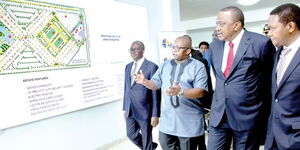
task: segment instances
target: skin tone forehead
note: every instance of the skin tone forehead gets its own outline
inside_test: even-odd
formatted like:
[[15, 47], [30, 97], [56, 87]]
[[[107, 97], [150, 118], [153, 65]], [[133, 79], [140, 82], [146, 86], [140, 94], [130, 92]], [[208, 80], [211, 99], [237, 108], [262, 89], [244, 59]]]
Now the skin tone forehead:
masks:
[[277, 25], [282, 23], [279, 22], [279, 18], [278, 15], [270, 15], [268, 21], [268, 25], [271, 27], [277, 24]]
[[138, 43], [133, 43], [131, 46], [131, 48], [140, 48], [142, 46]]
[[203, 44], [203, 45], [200, 46], [200, 48], [208, 49], [208, 46]]
[[188, 40], [184, 38], [178, 38], [174, 41], [174, 45], [176, 46], [185, 47], [189, 47]]

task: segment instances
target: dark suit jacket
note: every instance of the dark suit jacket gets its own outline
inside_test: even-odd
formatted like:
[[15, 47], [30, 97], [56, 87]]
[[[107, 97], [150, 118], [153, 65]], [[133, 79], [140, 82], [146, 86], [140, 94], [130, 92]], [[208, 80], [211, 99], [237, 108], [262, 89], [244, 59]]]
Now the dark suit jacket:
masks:
[[216, 127], [220, 124], [222, 117], [226, 110], [227, 119], [230, 127], [236, 131], [252, 130], [258, 125], [261, 113], [263, 102], [271, 99], [270, 85], [271, 71], [273, 62], [272, 60], [275, 49], [271, 41], [265, 36], [245, 30], [240, 42], [228, 77], [225, 78], [221, 69], [224, 49], [224, 41], [216, 40], [210, 44], [210, 55], [212, 66], [212, 68], [216, 78], [216, 86], [214, 91], [210, 117], [210, 125]]
[[[130, 75], [133, 62], [132, 62], [128, 64], [127, 63], [125, 70], [125, 80], [124, 93], [123, 110], [126, 111], [126, 116], [128, 117], [129, 115], [134, 117], [138, 120], [150, 120], [152, 116], [153, 117], [159, 117], [160, 115], [160, 107], [161, 95], [160, 90], [150, 90], [141, 84], [134, 83], [131, 87], [131, 79]], [[158, 66], [152, 62], [151, 62], [146, 59], [145, 60], [141, 66], [140, 70], [142, 70], [144, 74], [145, 78], [150, 79], [154, 74], [158, 68]]]
[[210, 70], [208, 63], [208, 62], [199, 51], [195, 50], [192, 50], [191, 55], [194, 58], [198, 60], [204, 64], [206, 70], [207, 76], [207, 81], [208, 91], [205, 95], [205, 96], [197, 99], [200, 101], [202, 109], [203, 108], [205, 108], [210, 109], [211, 105], [213, 91], [212, 87], [212, 83], [209, 71], [210, 71], [209, 68]]
[[199, 52], [201, 51], [197, 50], [191, 49], [191, 57], [195, 58], [195, 59], [199, 60], [203, 58], [203, 55]]
[[290, 63], [284, 74], [278, 87], [277, 88], [276, 81], [276, 69], [280, 53], [282, 49], [281, 47], [277, 52], [275, 56], [275, 64], [273, 69], [272, 82], [272, 108], [270, 117], [269, 122], [267, 138], [266, 143], [266, 147], [270, 148], [272, 145], [274, 138], [275, 138], [277, 145], [280, 149], [288, 149], [299, 150], [300, 148], [300, 87], [300, 47], [293, 58]]

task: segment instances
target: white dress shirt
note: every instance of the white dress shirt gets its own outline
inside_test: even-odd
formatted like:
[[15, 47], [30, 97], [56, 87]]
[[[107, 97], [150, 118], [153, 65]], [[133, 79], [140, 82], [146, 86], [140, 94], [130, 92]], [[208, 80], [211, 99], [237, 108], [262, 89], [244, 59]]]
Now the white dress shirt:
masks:
[[[222, 72], [224, 72], [227, 64], [227, 59], [229, 51], [229, 42], [225, 42], [224, 49], [223, 57], [222, 62]], [[237, 36], [233, 41], [231, 41], [234, 45], [233, 49], [234, 53], [233, 51], [234, 58], [235, 56], [236, 52], [238, 49], [239, 44], [242, 37], [244, 33], [244, 28]]]
[[[135, 67], [133, 67], [131, 68], [131, 72], [134, 74], [137, 74], [140, 69], [140, 68], [143, 63], [145, 59], [143, 56], [141, 59], [136, 62], [135, 61], [132, 63], [138, 63], [137, 64], [137, 67], [135, 72], [132, 72], [134, 68]], [[133, 64], [133, 66], [134, 66], [135, 65]]]
[[[287, 47], [282, 47], [285, 48], [290, 48], [291, 50], [286, 56], [287, 58], [284, 64], [283, 69], [283, 73], [281, 74], [284, 74], [291, 61], [296, 53], [300, 46], [300, 37], [298, 37], [296, 41], [295, 41], [290, 45]], [[277, 71], [278, 69], [278, 64], [276, 69]]]

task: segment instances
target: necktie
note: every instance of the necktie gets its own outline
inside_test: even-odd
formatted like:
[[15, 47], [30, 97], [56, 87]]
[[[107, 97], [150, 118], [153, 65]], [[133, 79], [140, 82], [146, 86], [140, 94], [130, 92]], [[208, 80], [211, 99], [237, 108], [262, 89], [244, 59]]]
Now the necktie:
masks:
[[277, 75], [276, 73], [277, 77], [277, 86], [278, 86], [282, 78], [285, 71], [284, 67], [287, 59], [287, 54], [292, 50], [289, 48], [284, 48], [281, 52], [279, 59], [278, 65], [277, 68]]
[[224, 75], [226, 79], [227, 78], [229, 74], [234, 58], [233, 51], [234, 44], [231, 42], [229, 42], [228, 46], [229, 44], [229, 51], [227, 59], [227, 63], [226, 67], [224, 71]]
[[134, 81], [134, 75], [136, 72], [137, 67], [137, 63], [135, 62], [133, 66], [133, 68], [131, 72], [131, 85], [133, 85]]

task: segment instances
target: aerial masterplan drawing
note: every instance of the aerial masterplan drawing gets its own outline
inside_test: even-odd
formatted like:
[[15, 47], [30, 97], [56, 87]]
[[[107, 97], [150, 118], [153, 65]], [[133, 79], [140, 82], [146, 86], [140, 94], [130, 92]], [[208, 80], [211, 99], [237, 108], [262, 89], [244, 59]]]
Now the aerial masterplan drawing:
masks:
[[89, 67], [90, 65], [89, 49], [86, 19], [84, 9], [80, 8], [66, 6], [34, 1], [29, 1], [10, 0], [6, 1], [0, 1], [0, 75], [53, 70], [74, 68]]

